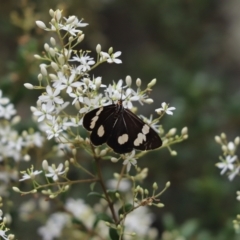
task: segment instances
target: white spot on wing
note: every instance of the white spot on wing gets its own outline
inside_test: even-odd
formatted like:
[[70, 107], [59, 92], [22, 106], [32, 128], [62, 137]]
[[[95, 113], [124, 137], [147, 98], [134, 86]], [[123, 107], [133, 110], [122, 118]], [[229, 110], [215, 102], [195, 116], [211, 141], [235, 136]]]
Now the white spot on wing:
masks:
[[145, 124], [142, 129], [142, 133], [146, 135], [147, 134], [149, 133], [150, 127], [149, 126]]
[[91, 122], [90, 127], [92, 130], [94, 128], [97, 121], [101, 112], [103, 111], [103, 107], [99, 108], [99, 109], [96, 113], [96, 115], [92, 118]]
[[122, 145], [123, 144], [127, 142], [129, 138], [127, 134], [123, 134], [123, 135], [118, 137], [118, 143]]
[[102, 106], [101, 108], [98, 108], [100, 109], [96, 112], [96, 116], [97, 116], [102, 112], [103, 108]]
[[103, 125], [101, 125], [98, 129], [97, 133], [99, 137], [102, 137], [104, 134], [105, 133]]
[[147, 125], [145, 123], [142, 129], [142, 132], [140, 133], [138, 133], [137, 137], [134, 141], [134, 146], [138, 146], [141, 145], [145, 140], [146, 142], [146, 136], [149, 132], [150, 131], [150, 127]]
[[95, 126], [96, 122], [97, 121], [99, 117], [98, 116], [94, 116], [96, 117], [93, 117], [91, 121], [90, 127], [92, 130]]
[[142, 141], [146, 141], [146, 135], [142, 133], [139, 133], [137, 137], [134, 141], [134, 146], [138, 146], [144, 142]]

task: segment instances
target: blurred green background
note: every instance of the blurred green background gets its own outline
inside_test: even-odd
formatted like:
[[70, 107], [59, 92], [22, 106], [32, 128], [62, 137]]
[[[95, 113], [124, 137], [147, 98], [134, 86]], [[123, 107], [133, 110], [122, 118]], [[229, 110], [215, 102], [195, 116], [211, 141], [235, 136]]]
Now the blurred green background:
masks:
[[[140, 160], [139, 167], [149, 167], [150, 174], [147, 180], [151, 183], [156, 180], [162, 188], [168, 180], [172, 185], [161, 198], [166, 207], [162, 209], [154, 209], [157, 215], [154, 225], [159, 228], [160, 232], [166, 229], [177, 228], [180, 232], [189, 231], [186, 239], [197, 240], [217, 240], [238, 239], [234, 232], [231, 222], [240, 211], [240, 205], [236, 199], [238, 177], [230, 183], [226, 176], [220, 176], [220, 172], [214, 165], [218, 160], [221, 150], [214, 140], [214, 136], [224, 132], [233, 140], [238, 134], [240, 120], [239, 81], [240, 73], [239, 69], [240, 59], [240, 17], [239, 12], [240, 4], [238, 0], [221, 1], [217, 0], [81, 0], [56, 1], [26, 0], [19, 1], [10, 0], [3, 3], [0, 9], [0, 87], [16, 106], [23, 120], [22, 127], [27, 127], [31, 120], [29, 101], [35, 106], [36, 94], [32, 91], [27, 90], [22, 86], [26, 82], [32, 83], [37, 81], [38, 67], [39, 62], [33, 59], [33, 54], [42, 52], [44, 43], [49, 41], [49, 35], [35, 27], [35, 20], [49, 21], [49, 9], [64, 9], [65, 16], [74, 15], [83, 18], [90, 24], [84, 31], [86, 35], [83, 48], [95, 50], [96, 44], [100, 43], [104, 52], [112, 46], [115, 51], [122, 51], [122, 58], [123, 64], [110, 66], [106, 64], [98, 68], [94, 74], [102, 76], [105, 83], [131, 75], [134, 80], [139, 77], [146, 85], [152, 78], [158, 78], [157, 86], [151, 95], [155, 101], [155, 105], [139, 107], [139, 112], [148, 115], [164, 101], [176, 107], [175, 115], [163, 117], [162, 123], [166, 130], [176, 126], [179, 130], [185, 126], [189, 127], [189, 139], [173, 147], [179, 154], [172, 158], [166, 149], [160, 151], [147, 154], [145, 158]], [[110, 163], [106, 168], [106, 174], [110, 175], [112, 170]], [[79, 191], [79, 197], [83, 197]]]

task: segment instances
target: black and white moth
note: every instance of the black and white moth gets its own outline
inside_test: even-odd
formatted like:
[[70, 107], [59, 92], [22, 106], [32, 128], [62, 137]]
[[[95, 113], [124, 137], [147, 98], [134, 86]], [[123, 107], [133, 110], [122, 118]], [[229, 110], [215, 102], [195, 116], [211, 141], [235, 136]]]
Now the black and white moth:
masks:
[[114, 152], [121, 154], [130, 152], [134, 149], [141, 150], [152, 150], [157, 148], [161, 146], [162, 142], [159, 136], [151, 127], [129, 110], [122, 106], [122, 100], [118, 100], [117, 104], [113, 104], [95, 109], [85, 114], [83, 121], [83, 126], [89, 131], [91, 131], [90, 138], [93, 145], [98, 146], [106, 142], [108, 146], [112, 148]]

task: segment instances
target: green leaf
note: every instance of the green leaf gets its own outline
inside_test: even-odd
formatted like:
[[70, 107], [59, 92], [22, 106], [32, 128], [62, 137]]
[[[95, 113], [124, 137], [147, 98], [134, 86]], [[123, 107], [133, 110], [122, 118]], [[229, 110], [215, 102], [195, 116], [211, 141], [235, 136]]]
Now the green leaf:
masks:
[[118, 214], [120, 215], [130, 211], [133, 209], [133, 205], [129, 203], [128, 203], [124, 205], [119, 209]]
[[110, 228], [109, 231], [109, 235], [111, 239], [112, 240], [119, 240], [119, 235], [116, 229]]
[[108, 222], [113, 223], [113, 222], [112, 218], [108, 215], [104, 213], [100, 213], [98, 214], [97, 215], [97, 219], [102, 220], [106, 222]]
[[106, 199], [103, 195], [97, 192], [91, 192], [88, 194], [88, 198], [90, 196], [94, 196], [94, 197]]
[[96, 182], [94, 182], [90, 184], [90, 190], [93, 191], [96, 184]]

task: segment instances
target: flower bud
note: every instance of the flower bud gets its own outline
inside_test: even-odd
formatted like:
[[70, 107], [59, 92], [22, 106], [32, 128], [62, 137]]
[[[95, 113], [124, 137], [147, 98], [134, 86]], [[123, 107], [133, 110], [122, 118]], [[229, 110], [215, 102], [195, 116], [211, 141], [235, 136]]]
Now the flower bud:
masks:
[[229, 151], [235, 151], [235, 146], [233, 142], [229, 142], [227, 147]]
[[56, 53], [54, 49], [52, 47], [51, 49], [50, 47], [49, 52], [52, 57], [54, 57]]
[[225, 133], [221, 133], [221, 138], [225, 140], [226, 138], [226, 134]]
[[118, 162], [119, 159], [118, 159], [114, 157], [113, 158], [112, 156], [111, 161], [114, 163]]
[[47, 160], [43, 160], [42, 164], [42, 168], [46, 171], [48, 171], [48, 164]]
[[69, 167], [69, 161], [67, 159], [64, 163], [65, 168]]
[[82, 40], [83, 42], [83, 40], [85, 36], [86, 35], [82, 34], [78, 37], [77, 41], [79, 44]]
[[47, 28], [44, 22], [40, 21], [36, 21], [36, 25], [40, 28], [42, 29], [46, 29]]
[[153, 99], [149, 98], [144, 101], [145, 103], [150, 104], [154, 102]]
[[139, 87], [141, 86], [141, 79], [139, 78], [137, 78], [136, 82], [136, 86]]
[[49, 52], [50, 47], [49, 46], [46, 42], [44, 45], [44, 50], [45, 48], [46, 52]]
[[222, 145], [222, 147], [221, 147], [223, 152], [226, 152], [228, 149], [226, 145]]
[[41, 59], [41, 56], [36, 54], [35, 53], [34, 58], [39, 59]]
[[101, 156], [101, 157], [106, 155], [107, 151], [108, 150], [105, 149], [101, 150], [99, 156]]
[[54, 46], [56, 45], [56, 41], [55, 38], [51, 37], [50, 40], [51, 45]]
[[115, 179], [119, 179], [120, 178], [120, 174], [116, 173], [113, 174], [113, 175]]
[[43, 76], [47, 76], [46, 64], [45, 66], [45, 64], [41, 64], [40, 66], [40, 70]]
[[17, 192], [21, 193], [20, 192], [19, 188], [15, 187], [12, 187], [13, 191]]
[[238, 137], [236, 137], [234, 141], [235, 145], [239, 145], [240, 141], [240, 138]]
[[59, 10], [56, 10], [54, 15], [55, 15], [56, 20], [59, 22], [59, 20], [60, 20], [62, 16], [62, 12], [58, 9]]
[[97, 77], [95, 80], [96, 89], [99, 89], [101, 85], [102, 81], [102, 78], [101, 77]]
[[166, 184], [166, 188], [170, 187], [171, 183], [168, 181]]
[[125, 80], [128, 87], [130, 87], [132, 83], [132, 79], [131, 76], [128, 75], [128, 77], [127, 75]]
[[14, 116], [11, 121], [11, 124], [14, 125], [18, 124], [21, 120], [21, 117], [19, 116]]
[[153, 87], [156, 83], [156, 78], [152, 80], [151, 81], [147, 86], [149, 88]]
[[186, 135], [188, 133], [188, 129], [189, 128], [185, 127], [181, 130], [181, 134], [184, 135]]
[[37, 108], [33, 106], [32, 107], [31, 105], [30, 110], [33, 112], [37, 111]]
[[51, 8], [49, 11], [50, 16], [53, 17], [54, 17], [54, 12]]
[[34, 88], [34, 86], [33, 85], [29, 83], [25, 83], [24, 86], [25, 87], [28, 89], [30, 89], [30, 90]]
[[99, 55], [101, 51], [101, 45], [99, 44], [98, 43], [96, 47], [96, 51]]
[[113, 52], [113, 48], [111, 46], [108, 51], [108, 53], [110, 56]]
[[26, 162], [30, 161], [31, 157], [29, 156], [31, 155], [25, 154], [23, 158], [25, 162], [26, 160]]
[[176, 156], [177, 154], [177, 152], [175, 151], [171, 151], [171, 156]]
[[157, 190], [158, 188], [158, 184], [155, 182], [154, 182], [152, 187], [153, 187], [154, 190]]
[[13, 234], [9, 234], [8, 236], [8, 240], [14, 240], [15, 239], [15, 235]]
[[[56, 71], [60, 68], [58, 66], [55, 62], [51, 62], [51, 64], [52, 68]], [[53, 75], [55, 74], [50, 74], [50, 75], [48, 76]], [[56, 76], [57, 75], [55, 75], [55, 76]], [[56, 79], [56, 78], [55, 77], [55, 79]]]
[[177, 129], [176, 128], [172, 128], [172, 130], [171, 128], [167, 134], [168, 137], [173, 136], [176, 134]]
[[38, 75], [38, 80], [41, 81], [42, 81], [43, 77], [41, 73], [39, 74]]

